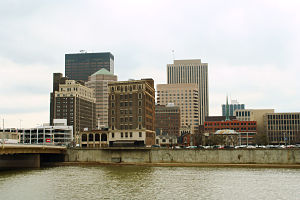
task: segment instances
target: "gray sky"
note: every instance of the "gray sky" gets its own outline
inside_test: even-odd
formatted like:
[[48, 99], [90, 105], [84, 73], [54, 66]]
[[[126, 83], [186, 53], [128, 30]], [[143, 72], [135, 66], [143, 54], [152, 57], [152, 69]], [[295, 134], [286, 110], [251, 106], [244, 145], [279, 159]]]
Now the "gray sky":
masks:
[[105, 52], [110, 51], [115, 57], [115, 72], [120, 80], [126, 80], [130, 78], [138, 79], [148, 77], [154, 78], [156, 84], [161, 83], [166, 83], [166, 65], [173, 62], [172, 50], [175, 50], [175, 59], [199, 59], [209, 64], [209, 81], [210, 115], [221, 115], [221, 104], [225, 103], [226, 93], [241, 103], [245, 103], [247, 108], [273, 108], [278, 112], [300, 112], [300, 85], [299, 81], [300, 69], [298, 58], [300, 50], [300, 0], [251, 0], [247, 1], [229, 0], [199, 0], [193, 1], [159, 0], [110, 0], [106, 1], [76, 0], [0, 0], [0, 119], [5, 118], [5, 127], [19, 127], [21, 122], [21, 127], [33, 127], [40, 123], [49, 122], [49, 94], [52, 88], [52, 72], [64, 72], [64, 53], [77, 53], [83, 49], [89, 52]]

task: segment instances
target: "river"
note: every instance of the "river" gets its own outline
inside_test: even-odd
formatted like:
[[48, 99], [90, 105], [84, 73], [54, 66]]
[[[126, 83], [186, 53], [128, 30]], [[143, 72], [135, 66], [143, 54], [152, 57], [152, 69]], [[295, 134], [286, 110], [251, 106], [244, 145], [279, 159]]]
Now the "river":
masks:
[[6, 200], [14, 199], [30, 200], [35, 199], [39, 200], [62, 199], [157, 199], [268, 199], [288, 199], [286, 200], [300, 199], [300, 169], [294, 169], [242, 168], [219, 168], [213, 167], [209, 168], [199, 167], [156, 167], [134, 166], [116, 166], [69, 166], [45, 168], [33, 170], [24, 170], [0, 171], [0, 200]]

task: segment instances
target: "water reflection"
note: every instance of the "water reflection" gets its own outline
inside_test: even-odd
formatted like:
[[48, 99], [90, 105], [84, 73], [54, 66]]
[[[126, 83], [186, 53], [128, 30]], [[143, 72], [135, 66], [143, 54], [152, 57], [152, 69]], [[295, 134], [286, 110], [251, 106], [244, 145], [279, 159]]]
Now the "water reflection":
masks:
[[96, 166], [90, 167], [75, 166], [67, 167], [43, 168], [39, 170], [20, 170], [16, 171], [0, 172], [0, 189], [1, 199], [106, 199], [296, 199], [300, 196], [299, 187], [300, 170], [294, 169], [256, 169], [234, 168], [212, 168], [190, 167], [155, 167], [133, 166]]

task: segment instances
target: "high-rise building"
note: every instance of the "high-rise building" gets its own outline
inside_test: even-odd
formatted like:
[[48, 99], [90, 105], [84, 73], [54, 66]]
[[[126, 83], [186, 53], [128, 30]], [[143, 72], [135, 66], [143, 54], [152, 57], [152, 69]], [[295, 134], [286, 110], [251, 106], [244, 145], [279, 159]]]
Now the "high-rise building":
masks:
[[155, 144], [155, 98], [154, 79], [142, 79], [140, 80], [135, 80], [112, 82], [108, 84], [109, 88], [109, 123], [110, 137], [109, 135], [110, 146], [124, 146], [128, 145], [133, 146], [150, 146]]
[[269, 144], [287, 144], [285, 145], [300, 143], [300, 113], [268, 113], [264, 115], [264, 122]]
[[84, 86], [83, 82], [73, 80], [69, 80], [65, 77], [62, 77], [62, 73], [54, 73], [53, 78], [53, 92], [49, 95], [51, 96], [50, 103], [50, 125], [53, 125], [53, 119], [67, 119], [67, 126], [73, 126], [73, 130], [75, 135], [75, 138], [77, 141], [79, 132], [84, 130], [86, 128], [91, 129], [95, 129], [96, 125], [96, 114], [95, 116], [96, 108], [96, 100], [94, 97], [94, 90]]
[[201, 63], [201, 59], [196, 59], [194, 60], [174, 60], [174, 64], [168, 64], [167, 67], [168, 84], [181, 84], [192, 83], [197, 84], [198, 88], [199, 96], [198, 100], [199, 102], [199, 113], [198, 111], [199, 117], [199, 124], [202, 125], [204, 124], [205, 116], [209, 116], [209, 104], [208, 81], [208, 64], [206, 63]]
[[186, 131], [191, 133], [195, 133], [198, 128], [199, 124], [199, 109], [198, 84], [157, 84], [157, 105], [166, 105], [169, 103], [174, 103], [174, 105], [180, 107], [181, 132]]
[[69, 54], [65, 54], [65, 76], [72, 80], [77, 80], [88, 81], [89, 76], [103, 68], [108, 70], [109, 71], [114, 74], [114, 57], [110, 52], [107, 52], [103, 53], [81, 53]]
[[175, 105], [170, 103], [165, 106], [163, 105], [156, 105], [155, 108], [155, 125], [156, 133], [162, 134], [160, 133], [162, 133], [166, 134], [170, 136], [180, 136], [180, 127], [181, 123], [180, 118], [180, 110], [179, 106], [175, 106]]
[[113, 81], [117, 81], [117, 76], [103, 68], [103, 69], [100, 70], [91, 75], [88, 80], [85, 84], [88, 87], [94, 89], [95, 93], [96, 103], [96, 113], [97, 125], [98, 129], [101, 128], [108, 128], [108, 95], [109, 97], [108, 90], [108, 83]]
[[[231, 104], [228, 104], [228, 108], [229, 116], [234, 116], [234, 111], [240, 109], [238, 110], [242, 109], [245, 109], [245, 104], [241, 104], [236, 100], [231, 100]], [[222, 104], [222, 116], [226, 116], [226, 104]]]

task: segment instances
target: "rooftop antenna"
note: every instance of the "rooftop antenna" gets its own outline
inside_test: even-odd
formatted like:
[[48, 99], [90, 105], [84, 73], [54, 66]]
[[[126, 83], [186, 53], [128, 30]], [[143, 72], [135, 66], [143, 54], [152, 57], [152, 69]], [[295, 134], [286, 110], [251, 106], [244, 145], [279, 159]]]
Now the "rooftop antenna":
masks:
[[85, 50], [80, 50], [80, 53], [87, 53], [87, 51]]
[[173, 49], [172, 52], [173, 62], [175, 59], [175, 51]]

